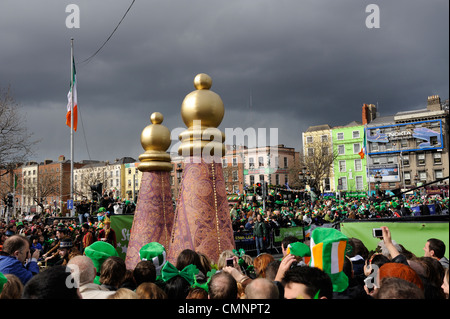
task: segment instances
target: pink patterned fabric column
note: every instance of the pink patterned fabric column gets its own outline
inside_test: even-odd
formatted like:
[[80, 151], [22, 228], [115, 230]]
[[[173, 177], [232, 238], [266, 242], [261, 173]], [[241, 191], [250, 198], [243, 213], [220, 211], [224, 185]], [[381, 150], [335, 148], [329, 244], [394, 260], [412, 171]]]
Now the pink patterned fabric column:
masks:
[[233, 250], [235, 246], [224, 181], [222, 167], [221, 163], [207, 163], [200, 159], [198, 162], [193, 161], [186, 163], [183, 172], [181, 187], [176, 209], [172, 236], [167, 257], [170, 262], [175, 263], [178, 255], [183, 249], [191, 249], [203, 253], [216, 263], [221, 252], [228, 249]]
[[132, 270], [140, 260], [139, 253], [141, 247], [151, 242], [157, 242], [163, 245], [167, 249], [169, 245], [172, 229], [174, 217], [174, 213], [172, 201], [172, 194], [170, 184], [170, 172], [164, 171], [151, 171], [149, 172], [143, 172], [139, 194], [137, 205], [130, 234], [130, 238], [127, 250], [126, 260], [125, 260], [127, 268]]

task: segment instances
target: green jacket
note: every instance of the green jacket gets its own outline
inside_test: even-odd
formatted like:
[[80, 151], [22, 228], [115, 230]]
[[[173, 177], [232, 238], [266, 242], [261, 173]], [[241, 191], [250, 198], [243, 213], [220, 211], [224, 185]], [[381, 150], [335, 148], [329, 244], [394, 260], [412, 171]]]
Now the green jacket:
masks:
[[253, 235], [256, 237], [267, 237], [267, 228], [264, 222], [265, 221], [255, 221], [253, 231]]

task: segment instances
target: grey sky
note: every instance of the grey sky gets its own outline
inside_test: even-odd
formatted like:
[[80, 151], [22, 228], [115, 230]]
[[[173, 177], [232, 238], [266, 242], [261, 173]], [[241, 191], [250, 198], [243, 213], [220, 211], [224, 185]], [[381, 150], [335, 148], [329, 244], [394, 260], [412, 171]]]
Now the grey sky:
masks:
[[[225, 116], [220, 128], [278, 128], [279, 143], [301, 150], [301, 132], [317, 124], [344, 125], [354, 120], [361, 121], [361, 108], [364, 103], [378, 103], [378, 111], [384, 116], [403, 110], [424, 108], [427, 96], [437, 94], [447, 100], [449, 93], [449, 0], [397, 0], [393, 1], [257, 0], [163, 1], [137, 0], [117, 31], [99, 54], [88, 63], [80, 63], [97, 50], [118, 23], [131, 1], [2, 0], [0, 4], [0, 87], [11, 85], [16, 99], [26, 116], [29, 129], [41, 142], [36, 149], [35, 160], [56, 159], [60, 155], [70, 156], [70, 129], [64, 124], [70, 76], [70, 37], [74, 38], [75, 58], [77, 62], [78, 102], [82, 120], [75, 136], [75, 160], [89, 159], [112, 160], [125, 156], [137, 158], [143, 151], [139, 140], [141, 132], [149, 122], [150, 114], [155, 111], [163, 112], [165, 125], [171, 130], [185, 126], [179, 113], [184, 96], [193, 90], [193, 79], [197, 73], [208, 73], [213, 79], [212, 90], [221, 96], [225, 106]], [[380, 11], [380, 29], [368, 29], [365, 24], [367, 4], [378, 4]], [[76, 3], [80, 9], [80, 29], [66, 29], [66, 7]], [[88, 154], [83, 134], [87, 137]]]

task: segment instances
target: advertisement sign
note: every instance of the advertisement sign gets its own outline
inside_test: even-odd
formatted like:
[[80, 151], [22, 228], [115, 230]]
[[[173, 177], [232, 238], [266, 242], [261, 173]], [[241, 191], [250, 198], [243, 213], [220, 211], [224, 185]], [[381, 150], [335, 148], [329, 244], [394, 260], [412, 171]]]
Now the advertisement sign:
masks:
[[428, 150], [439, 149], [443, 149], [443, 143], [442, 120], [427, 120], [429, 121], [424, 121], [374, 127], [370, 127], [366, 129], [366, 140], [368, 145], [369, 155], [391, 153]]
[[376, 182], [374, 176], [378, 173], [380, 174], [382, 178], [382, 182], [396, 182], [400, 181], [399, 169], [397, 164], [380, 164], [375, 167], [371, 167], [369, 168], [367, 174], [368, 172], [369, 181], [372, 182]]

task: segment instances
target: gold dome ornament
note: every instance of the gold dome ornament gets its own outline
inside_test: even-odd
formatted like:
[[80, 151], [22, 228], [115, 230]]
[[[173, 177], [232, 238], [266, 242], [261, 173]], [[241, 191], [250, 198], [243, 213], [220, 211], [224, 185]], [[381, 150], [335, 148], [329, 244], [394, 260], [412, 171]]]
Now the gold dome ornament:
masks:
[[138, 169], [143, 172], [152, 171], [171, 171], [173, 167], [171, 163], [171, 157], [166, 151], [170, 146], [171, 142], [169, 129], [161, 124], [164, 118], [162, 114], [158, 112], [153, 112], [150, 117], [150, 120], [152, 124], [145, 127], [141, 134], [141, 144], [145, 151], [145, 153], [139, 156], [140, 163]]
[[194, 86], [196, 90], [188, 94], [182, 102], [181, 111], [182, 119], [188, 128], [178, 136], [181, 141], [181, 144], [178, 150], [178, 154], [185, 157], [200, 156], [204, 159], [212, 157], [222, 157], [225, 153], [225, 147], [223, 143], [225, 140], [225, 134], [216, 128], [221, 124], [224, 114], [224, 105], [222, 100], [218, 94], [210, 90], [212, 84], [212, 80], [210, 76], [204, 73], [200, 73], [194, 79]]

